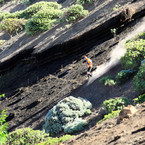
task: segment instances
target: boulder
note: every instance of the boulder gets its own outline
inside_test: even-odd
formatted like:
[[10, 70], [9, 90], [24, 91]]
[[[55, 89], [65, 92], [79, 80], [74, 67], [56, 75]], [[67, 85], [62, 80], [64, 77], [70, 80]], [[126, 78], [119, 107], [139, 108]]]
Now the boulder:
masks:
[[130, 118], [131, 116], [137, 112], [137, 110], [134, 106], [130, 105], [128, 105], [128, 106], [123, 108], [119, 114], [119, 116], [117, 120], [117, 123], [119, 123], [126, 118]]

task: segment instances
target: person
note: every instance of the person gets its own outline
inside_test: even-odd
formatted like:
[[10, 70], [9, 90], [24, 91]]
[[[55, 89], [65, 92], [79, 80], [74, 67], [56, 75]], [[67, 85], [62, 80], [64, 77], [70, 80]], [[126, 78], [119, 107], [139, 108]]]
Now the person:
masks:
[[92, 68], [92, 60], [86, 56], [84, 56], [84, 59], [87, 63], [87, 68], [88, 66], [87, 73], [88, 78], [92, 76], [91, 72]]

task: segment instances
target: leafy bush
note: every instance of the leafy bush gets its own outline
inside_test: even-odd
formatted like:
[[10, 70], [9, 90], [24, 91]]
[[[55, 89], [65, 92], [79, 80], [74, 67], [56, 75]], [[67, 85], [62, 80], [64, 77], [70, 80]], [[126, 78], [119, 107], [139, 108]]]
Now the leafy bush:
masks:
[[21, 18], [21, 13], [24, 11], [18, 11], [14, 13], [6, 12], [4, 12], [0, 13], [0, 21], [5, 20], [3, 19], [14, 18]]
[[[141, 61], [144, 59], [145, 55], [145, 40], [143, 39], [139, 39], [135, 40], [131, 40], [126, 42], [127, 51], [125, 55], [120, 59], [121, 65], [126, 69], [133, 69], [131, 70], [135, 69], [134, 70], [139, 68]], [[140, 35], [143, 36], [143, 35], [144, 34]]]
[[66, 9], [64, 14], [67, 22], [72, 23], [74, 23], [86, 16], [88, 13], [88, 11], [83, 9], [83, 6], [76, 4], [77, 5], [73, 5]]
[[47, 2], [42, 1], [38, 2], [30, 6], [21, 13], [20, 17], [23, 18], [27, 19], [32, 18], [32, 16], [41, 10], [43, 11], [44, 10], [45, 12], [46, 9], [50, 11], [53, 9], [53, 10], [57, 10], [61, 8], [61, 5], [56, 2]]
[[62, 11], [60, 10], [56, 10], [52, 9], [51, 11], [48, 9], [44, 9], [42, 10], [41, 10], [35, 14], [32, 18], [28, 20], [25, 26], [26, 32], [26, 33], [31, 35], [33, 34], [47, 30], [49, 30], [54, 24], [59, 23], [59, 17], [60, 19], [62, 15]]
[[[36, 33], [41, 32], [48, 30], [53, 26], [56, 24], [60, 23], [60, 20], [66, 19], [69, 23], [73, 23], [79, 20], [85, 16], [87, 13], [88, 15], [88, 11], [82, 9], [84, 8], [80, 5], [74, 5], [66, 9], [60, 9], [61, 7], [61, 5], [56, 2], [48, 2], [40, 1], [42, 2], [38, 2], [30, 6], [24, 10], [13, 13], [6, 12], [4, 13], [0, 13], [0, 20], [4, 26], [2, 28], [4, 31], [9, 33], [9, 34], [14, 32], [15, 33], [22, 28], [18, 23], [22, 22], [22, 20], [18, 20], [21, 18], [28, 19], [28, 20], [25, 26], [26, 32], [28, 34], [32, 35]], [[6, 22], [11, 20], [12, 21], [17, 20], [17, 22], [15, 22], [15, 26], [13, 22], [11, 26], [9, 22]], [[18, 25], [18, 29], [14, 27]]]
[[5, 111], [4, 109], [1, 113], [0, 118], [0, 143], [4, 144], [5, 142], [6, 144], [7, 138], [7, 132], [6, 128], [8, 128], [8, 124], [7, 124], [5, 119], [6, 119], [7, 116]]
[[113, 86], [117, 83], [112, 79], [109, 79], [105, 81], [105, 86]]
[[[51, 134], [52, 135], [56, 134], [64, 130], [65, 127], [66, 129], [66, 126], [74, 122], [76, 118], [78, 118], [85, 115], [88, 110], [92, 108], [92, 106], [90, 102], [86, 100], [81, 98], [76, 98], [71, 96], [66, 98], [61, 101], [50, 110], [49, 111], [46, 116], [45, 119], [45, 123], [43, 127], [46, 132]], [[75, 129], [76, 129], [75, 125], [74, 128]]]
[[62, 143], [69, 139], [73, 137], [74, 136], [69, 135], [65, 135], [59, 138], [55, 137], [57, 138], [54, 138], [48, 137], [46, 141], [44, 142], [42, 142], [36, 145], [55, 145], [59, 143]]
[[10, 35], [14, 35], [20, 31], [23, 30], [24, 26], [26, 22], [26, 20], [24, 19], [10, 18], [6, 19], [5, 19], [1, 22], [0, 27], [1, 30], [9, 34]]
[[103, 110], [105, 110], [106, 114], [111, 113], [113, 111], [117, 110], [121, 110], [121, 109], [129, 104], [129, 102], [128, 98], [124, 97], [120, 98], [114, 99], [105, 100], [102, 105]]
[[141, 94], [145, 92], [145, 62], [142, 66], [141, 65], [137, 74], [133, 79], [133, 85], [136, 91], [140, 93]]
[[40, 143], [40, 142], [45, 140], [49, 135], [43, 132], [38, 130], [34, 130], [30, 128], [24, 128], [20, 129], [16, 129], [18, 130], [12, 132], [8, 134], [7, 141], [8, 139], [7, 144], [12, 145], [28, 145]]
[[114, 117], [118, 116], [121, 110], [115, 110], [117, 111], [112, 111], [112, 112], [106, 115], [105, 115], [103, 119], [97, 122], [97, 124], [102, 122], [108, 119], [114, 118]]
[[8, 18], [22, 18], [27, 19], [32, 18], [32, 16], [41, 10], [49, 9], [50, 10], [54, 9], [57, 10], [61, 8], [61, 5], [56, 2], [48, 2], [40, 1], [42, 2], [38, 2], [30, 6], [24, 10], [15, 12], [15, 13], [4, 12], [0, 13], [0, 20], [2, 20]]
[[133, 70], [123, 70], [121, 71], [116, 75], [115, 80], [116, 78], [116, 82], [119, 86], [120, 85], [124, 83], [131, 77], [134, 72], [137, 72]]
[[145, 102], [145, 94], [144, 94], [142, 95], [141, 95], [138, 97], [134, 99], [133, 99], [135, 106], [136, 104], [140, 104], [144, 102]]
[[107, 77], [102, 77], [99, 81], [100, 83], [104, 83], [105, 86], [109, 85], [107, 86], [113, 86], [117, 83], [113, 80], [113, 77], [111, 76], [105, 76]]
[[75, 132], [83, 130], [85, 125], [87, 125], [87, 121], [80, 118], [76, 118], [72, 123], [68, 123], [64, 128], [64, 132], [66, 133], [70, 133], [71, 134]]

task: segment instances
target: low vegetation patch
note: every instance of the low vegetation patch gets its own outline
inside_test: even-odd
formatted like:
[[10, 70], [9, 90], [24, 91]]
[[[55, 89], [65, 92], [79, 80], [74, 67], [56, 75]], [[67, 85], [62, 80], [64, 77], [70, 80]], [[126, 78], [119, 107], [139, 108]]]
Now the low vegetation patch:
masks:
[[114, 86], [116, 83], [112, 76], [105, 76], [107, 77], [102, 77], [99, 81], [99, 82], [104, 84], [106, 86]]
[[12, 145], [24, 145], [28, 144], [26, 145], [36, 144], [41, 142], [45, 140], [49, 135], [43, 132], [38, 130], [34, 130], [30, 128], [23, 128], [21, 129], [17, 129], [17, 130], [12, 132], [8, 134], [7, 140], [7, 144]]
[[121, 71], [117, 74], [115, 78], [116, 80], [116, 84], [119, 85], [123, 84], [124, 83], [129, 79], [130, 79], [130, 77], [137, 71], [133, 70], [123, 70]]
[[[14, 29], [11, 27], [14, 25], [14, 26], [19, 28], [20, 26], [19, 22], [18, 21], [21, 21], [25, 19], [27, 19], [28, 20], [25, 26], [26, 32], [28, 34], [32, 35], [36, 33], [41, 32], [48, 30], [56, 24], [58, 24], [61, 22], [66, 21], [69, 23], [74, 23], [81, 19], [86, 15], [88, 14], [88, 11], [83, 9], [83, 6], [76, 4], [77, 5], [73, 5], [65, 9], [61, 9], [62, 6], [56, 2], [48, 2], [40, 1], [30, 6], [24, 10], [13, 13], [5, 12], [3, 13], [2, 11], [0, 14], [0, 21], [7, 23], [8, 24], [3, 24], [2, 29], [5, 32], [12, 33]], [[9, 21], [16, 21], [18, 22], [15, 22], [15, 25], [10, 23], [6, 22]], [[14, 32], [15, 33], [17, 32], [17, 28]], [[13, 29], [10, 29], [11, 28]]]
[[143, 103], [144, 101], [145, 103], [145, 94], [141, 95], [138, 97], [134, 99], [133, 98], [134, 105]]
[[41, 10], [44, 10], [44, 14], [46, 9], [50, 11], [53, 10], [57, 10], [61, 8], [61, 5], [56, 2], [47, 2], [41, 1], [39, 2], [38, 2], [30, 6], [26, 9], [23, 11], [22, 12], [20, 15], [21, 19], [22, 18], [28, 19], [31, 18]]
[[49, 111], [46, 116], [45, 119], [45, 123], [43, 127], [46, 132], [46, 133], [50, 133], [50, 135], [54, 135], [59, 133], [60, 132], [64, 131], [67, 133], [71, 133], [76, 132], [81, 130], [79, 129], [83, 129], [83, 126], [86, 125], [86, 121], [80, 118], [85, 115], [88, 114], [88, 108], [89, 110], [93, 107], [92, 106], [90, 102], [86, 100], [81, 98], [76, 98], [71, 96], [66, 98], [61, 101], [50, 110]]
[[126, 69], [130, 69], [134, 70], [138, 69], [142, 60], [144, 59], [145, 55], [145, 39], [144, 37], [145, 33], [142, 33], [140, 34], [133, 39], [126, 42], [126, 46], [127, 50], [126, 54], [120, 59], [121, 65], [124, 66], [122, 67]]
[[16, 34], [20, 31], [24, 29], [24, 24], [25, 26], [26, 20], [24, 19], [10, 18], [6, 19], [5, 19], [1, 22], [0, 27], [0, 29], [5, 32], [12, 36]]
[[145, 62], [142, 66], [141, 65], [137, 74], [133, 79], [133, 85], [136, 91], [141, 94], [145, 92]]
[[65, 10], [65, 15], [64, 13], [66, 21], [69, 23], [74, 23], [86, 16], [88, 13], [88, 11], [83, 9], [83, 6], [76, 4], [77, 5], [73, 5], [68, 8]]
[[121, 110], [121, 109], [129, 104], [129, 102], [128, 98], [124, 97], [119, 98], [106, 100], [103, 102], [102, 107], [102, 108], [106, 113], [107, 114], [111, 113], [112, 111]]
[[3, 110], [0, 115], [0, 143], [5, 144], [7, 140], [7, 130], [6, 129], [8, 128], [8, 124], [6, 122], [6, 118], [7, 116], [5, 110]]
[[30, 19], [27, 22], [25, 26], [26, 32], [28, 34], [33, 34], [44, 31], [48, 30], [54, 25], [60, 22], [59, 20], [62, 16], [62, 12], [61, 10], [57, 10], [51, 9], [53, 10], [46, 9], [42, 9], [44, 10], [41, 10], [37, 13]]
[[24, 128], [20, 129], [16, 129], [18, 130], [12, 132], [7, 135], [7, 141], [4, 145], [32, 145], [48, 145], [46, 144], [53, 145], [57, 145], [55, 144], [62, 142], [60, 143], [64, 142], [69, 139], [73, 137], [74, 136], [69, 135], [65, 135], [61, 137], [57, 138], [57, 137], [55, 138], [49, 137], [49, 134], [47, 134], [42, 131], [38, 130], [34, 130], [30, 128]]
[[121, 110], [115, 110], [117, 111], [112, 111], [112, 112], [106, 115], [105, 115], [103, 119], [97, 122], [97, 124], [102, 122], [108, 119], [111, 119], [115, 117], [119, 116], [119, 114]]
[[61, 145], [61, 143], [62, 143], [75, 136], [69, 135], [64, 135], [64, 136], [57, 138], [58, 137], [54, 138], [48, 137], [46, 141], [44, 142], [42, 142], [36, 145], [55, 145], [60, 144]]
[[24, 11], [18, 11], [14, 13], [6, 12], [1, 12], [0, 15], [0, 21], [5, 20], [3, 19], [14, 18], [21, 18], [21, 13]]

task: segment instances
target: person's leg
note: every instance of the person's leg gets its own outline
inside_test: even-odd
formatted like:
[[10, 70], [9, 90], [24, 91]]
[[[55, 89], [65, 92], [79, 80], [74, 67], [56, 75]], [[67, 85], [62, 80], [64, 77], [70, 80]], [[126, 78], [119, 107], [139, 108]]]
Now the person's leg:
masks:
[[90, 76], [92, 76], [91, 69], [92, 71], [92, 67], [89, 67], [88, 71]]
[[92, 68], [93, 67], [88, 67], [87, 74], [89, 79], [90, 76], [92, 76], [91, 72]]

